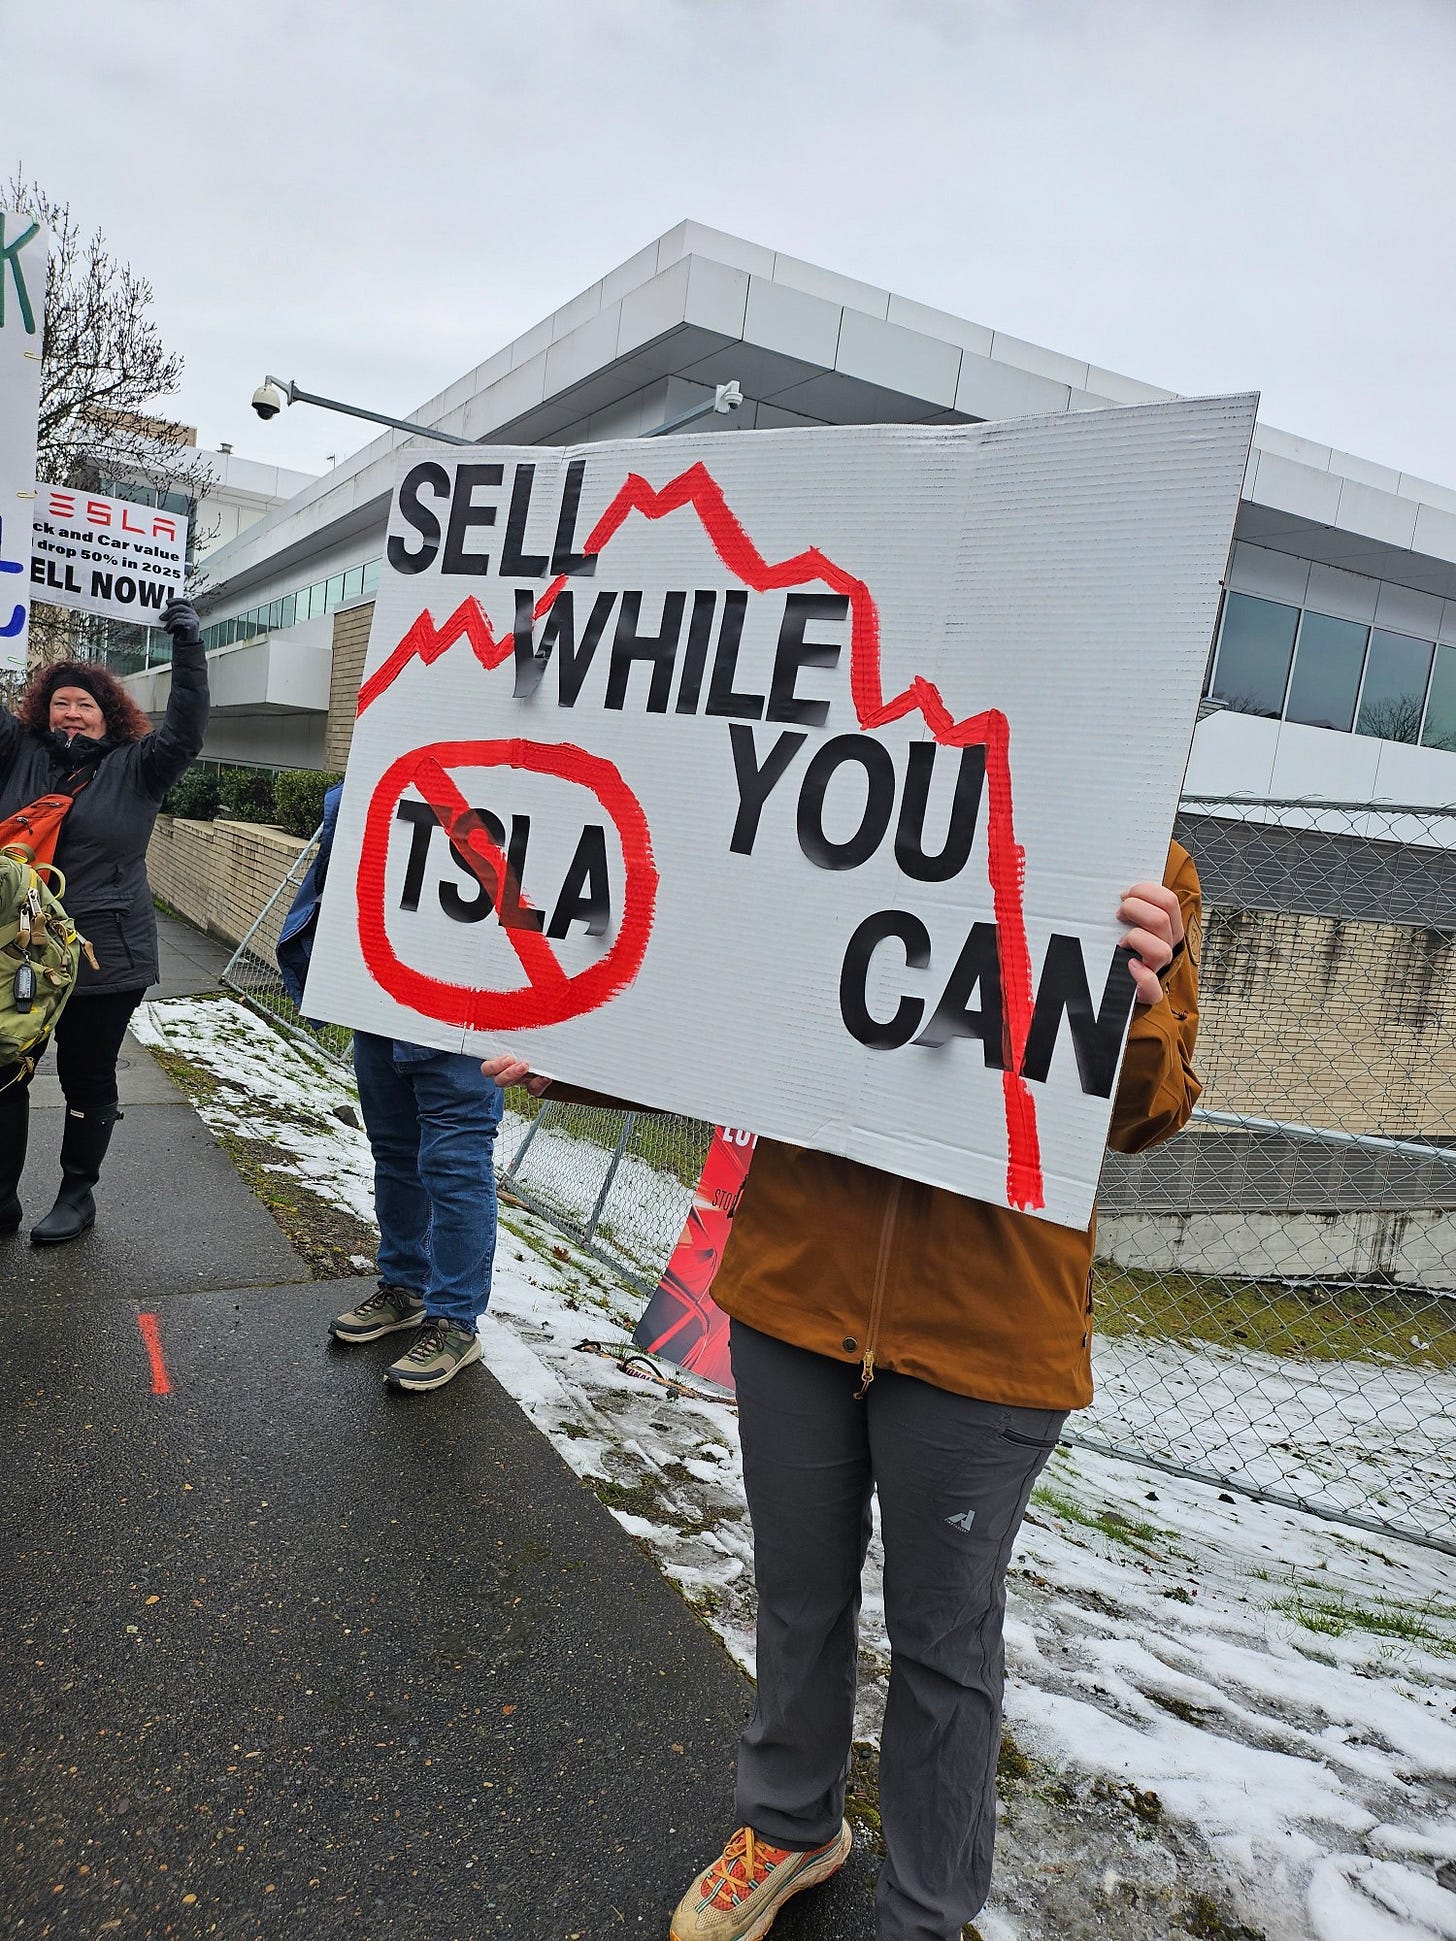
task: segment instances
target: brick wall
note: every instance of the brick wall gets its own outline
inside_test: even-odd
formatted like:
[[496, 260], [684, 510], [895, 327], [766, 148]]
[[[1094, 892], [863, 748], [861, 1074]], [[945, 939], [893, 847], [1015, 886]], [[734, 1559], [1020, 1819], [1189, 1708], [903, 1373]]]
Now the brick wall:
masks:
[[[147, 870], [153, 893], [184, 917], [229, 944], [239, 944], [305, 846], [303, 841], [274, 826], [220, 820], [211, 822], [159, 816], [148, 851]], [[290, 899], [281, 899], [255, 943], [259, 954], [270, 957]]]
[[1399, 1137], [1456, 1138], [1456, 937], [1433, 929], [1290, 913], [1210, 910], [1201, 970], [1201, 1017], [1196, 1062], [1209, 1108], [1337, 1129]]
[[341, 774], [346, 766], [357, 708], [357, 698], [365, 662], [374, 607], [373, 602], [339, 612], [334, 617], [330, 695], [324, 742], [324, 768]]

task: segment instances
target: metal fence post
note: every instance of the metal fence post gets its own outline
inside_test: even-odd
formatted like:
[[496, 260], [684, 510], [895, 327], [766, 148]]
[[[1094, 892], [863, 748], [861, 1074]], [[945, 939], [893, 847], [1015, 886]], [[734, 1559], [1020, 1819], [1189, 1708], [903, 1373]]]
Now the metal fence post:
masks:
[[599, 1192], [585, 1228], [585, 1238], [589, 1242], [594, 1239], [600, 1219], [613, 1186], [633, 1127], [638, 1115], [633, 1111], [624, 1114], [622, 1127]]
[[544, 1120], [553, 1109], [550, 1101], [541, 1101], [537, 1112], [530, 1122], [520, 1146], [513, 1155], [502, 1175], [503, 1180], [514, 1183], [518, 1168], [524, 1160], [536, 1135]]

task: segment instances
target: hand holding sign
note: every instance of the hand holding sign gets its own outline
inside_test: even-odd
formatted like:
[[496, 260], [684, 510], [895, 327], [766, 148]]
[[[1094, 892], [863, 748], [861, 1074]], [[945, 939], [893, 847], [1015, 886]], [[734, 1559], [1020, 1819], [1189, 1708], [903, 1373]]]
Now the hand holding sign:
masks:
[[173, 599], [161, 615], [161, 625], [172, 637], [174, 644], [196, 645], [202, 638], [200, 620], [194, 607], [189, 601], [182, 599]]
[[1135, 926], [1122, 938], [1122, 947], [1129, 951], [1128, 967], [1137, 991], [1137, 1002], [1148, 1007], [1158, 1003], [1164, 995], [1159, 973], [1171, 964], [1184, 934], [1181, 908], [1176, 894], [1164, 884], [1143, 882], [1126, 891], [1118, 913], [1119, 921]]
[[542, 1097], [552, 1080], [532, 1072], [528, 1063], [508, 1054], [504, 1054], [485, 1059], [481, 1067], [482, 1073], [493, 1080], [502, 1091], [522, 1084], [533, 1097]]

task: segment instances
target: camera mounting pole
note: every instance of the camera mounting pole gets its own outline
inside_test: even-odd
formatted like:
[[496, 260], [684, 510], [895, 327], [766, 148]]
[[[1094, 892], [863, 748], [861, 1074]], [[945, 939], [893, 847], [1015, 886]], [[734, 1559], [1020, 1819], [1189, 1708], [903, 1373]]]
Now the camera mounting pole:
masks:
[[[261, 407], [262, 396], [270, 387], [278, 393], [285, 404], [304, 403], [387, 426], [455, 446], [469, 446], [480, 442], [412, 421], [373, 411], [305, 391], [292, 380], [281, 380], [269, 374], [254, 397], [254, 408], [265, 418], [276, 415], [276, 409], [264, 411]], [[664, 436], [711, 414], [727, 415], [741, 406], [744, 396], [737, 380], [716, 385], [713, 397], [641, 435], [648, 437]]]

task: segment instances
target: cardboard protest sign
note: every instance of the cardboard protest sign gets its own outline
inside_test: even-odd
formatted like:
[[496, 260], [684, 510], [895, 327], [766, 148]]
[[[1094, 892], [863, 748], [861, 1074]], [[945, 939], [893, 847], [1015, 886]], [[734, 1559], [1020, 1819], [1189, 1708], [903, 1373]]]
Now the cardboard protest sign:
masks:
[[1133, 993], [1115, 915], [1123, 890], [1163, 872], [1252, 429], [1255, 399], [1239, 396], [952, 429], [878, 426], [402, 456], [335, 849], [307, 993], [309, 1015], [445, 1047], [514, 1051], [539, 1069], [620, 1096], [824, 1150], [1074, 1226], [1089, 1221]]
[[27, 659], [31, 512], [35, 489], [37, 426], [41, 381], [48, 242], [47, 232], [28, 215], [0, 208], [0, 668], [23, 669]]
[[176, 514], [92, 493], [40, 485], [34, 507], [30, 576], [34, 598], [72, 609], [141, 625], [156, 624], [166, 605], [183, 594], [188, 522]]

